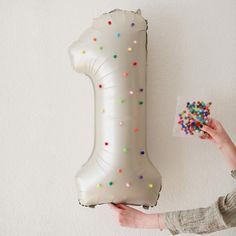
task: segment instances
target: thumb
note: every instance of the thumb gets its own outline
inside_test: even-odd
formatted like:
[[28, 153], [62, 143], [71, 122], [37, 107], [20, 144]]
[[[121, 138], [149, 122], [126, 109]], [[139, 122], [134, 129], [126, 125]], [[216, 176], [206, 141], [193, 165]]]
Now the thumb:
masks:
[[110, 208], [118, 212], [121, 212], [122, 210], [122, 209], [118, 207], [114, 204], [110, 203], [111, 204], [108, 204]]
[[121, 209], [126, 210], [130, 208], [124, 204], [120, 203], [119, 203], [115, 205], [117, 206], [117, 207]]
[[215, 130], [209, 127], [210, 126], [203, 125], [203, 127], [201, 129], [209, 134], [213, 137], [215, 134]]

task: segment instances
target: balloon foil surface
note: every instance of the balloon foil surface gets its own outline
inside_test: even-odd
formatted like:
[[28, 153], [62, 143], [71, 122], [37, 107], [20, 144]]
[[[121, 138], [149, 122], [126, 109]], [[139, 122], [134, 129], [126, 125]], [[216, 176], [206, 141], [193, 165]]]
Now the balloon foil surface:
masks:
[[114, 203], [123, 203], [132, 205], [155, 206], [157, 202], [161, 188], [161, 175], [151, 162], [148, 156], [146, 142], [146, 76], [147, 54], [147, 22], [141, 15], [141, 11], [137, 10], [136, 12], [116, 9], [99, 17], [94, 19], [92, 26], [85, 31], [78, 40], [73, 42], [68, 49], [71, 65], [75, 71], [87, 75], [93, 84], [95, 101], [95, 139], [93, 150], [86, 162], [80, 169], [75, 177], [78, 190], [78, 198], [81, 205], [89, 206], [113, 202]]

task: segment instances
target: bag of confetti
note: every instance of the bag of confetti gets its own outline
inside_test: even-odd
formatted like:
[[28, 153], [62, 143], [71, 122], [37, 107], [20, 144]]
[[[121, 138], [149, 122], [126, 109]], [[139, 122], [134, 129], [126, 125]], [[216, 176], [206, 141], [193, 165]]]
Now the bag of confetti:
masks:
[[175, 118], [173, 130], [173, 136], [185, 137], [194, 136], [198, 136], [206, 134], [205, 132], [201, 130], [202, 126], [208, 123], [208, 118], [210, 117], [211, 111], [211, 107], [212, 103], [208, 98], [204, 97], [204, 98], [200, 97], [196, 98], [192, 97], [188, 97], [178, 96], [177, 99], [176, 113]]

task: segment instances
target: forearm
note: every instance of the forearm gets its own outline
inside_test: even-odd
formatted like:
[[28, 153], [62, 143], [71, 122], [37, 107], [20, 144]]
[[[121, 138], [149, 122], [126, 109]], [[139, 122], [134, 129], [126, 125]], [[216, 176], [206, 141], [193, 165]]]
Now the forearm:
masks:
[[215, 203], [208, 207], [195, 209], [178, 211], [170, 212], [165, 213], [164, 223], [173, 235], [181, 233], [189, 233], [202, 234], [214, 232], [225, 229], [231, 227], [236, 227], [236, 190], [235, 190], [225, 196], [219, 197]]
[[164, 215], [162, 214], [155, 213], [153, 214], [144, 214], [141, 220], [141, 227], [144, 228], [150, 228], [161, 229], [161, 230], [166, 228], [164, 222]]
[[220, 148], [220, 149], [224, 156], [231, 169], [231, 170], [235, 170], [236, 168], [236, 147], [232, 141], [230, 139], [230, 142], [229, 142]]

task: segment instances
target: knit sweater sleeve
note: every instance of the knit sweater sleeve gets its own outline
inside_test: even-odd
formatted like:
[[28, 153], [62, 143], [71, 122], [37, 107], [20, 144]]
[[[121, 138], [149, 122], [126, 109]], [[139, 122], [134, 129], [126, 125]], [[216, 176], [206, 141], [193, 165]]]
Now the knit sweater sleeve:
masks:
[[[215, 202], [208, 207], [204, 208], [199, 208], [195, 209], [178, 211], [164, 213], [164, 217], [165, 225], [172, 235], [175, 235], [181, 233], [189, 233], [202, 234], [214, 232], [232, 227], [236, 227], [236, 188], [233, 191], [224, 196], [220, 196]], [[232, 176], [236, 181], [236, 169], [230, 172]]]

